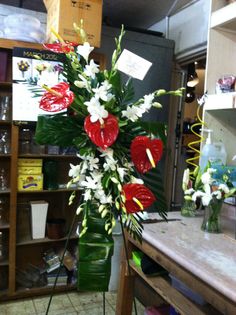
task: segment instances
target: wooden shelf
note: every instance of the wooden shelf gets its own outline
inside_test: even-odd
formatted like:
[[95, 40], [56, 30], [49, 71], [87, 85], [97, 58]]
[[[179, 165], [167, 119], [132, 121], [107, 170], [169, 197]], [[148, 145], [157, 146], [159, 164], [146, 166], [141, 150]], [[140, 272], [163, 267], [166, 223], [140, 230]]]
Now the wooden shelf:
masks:
[[7, 158], [11, 157], [11, 154], [0, 154], [0, 158]]
[[211, 94], [207, 96], [206, 101], [204, 107], [204, 109], [209, 111], [212, 110], [232, 109], [235, 109], [236, 107], [236, 92], [231, 92], [229, 93], [215, 94]]
[[8, 121], [0, 120], [0, 126], [11, 126], [11, 121]]
[[0, 87], [3, 87], [12, 88], [12, 82], [5, 82], [1, 81], [0, 83]]
[[[50, 239], [46, 237], [45, 238], [37, 239], [32, 239], [30, 235], [23, 239], [23, 238], [19, 240], [16, 244], [17, 246], [30, 245], [34, 244], [49, 243], [65, 241], [67, 238], [68, 237], [64, 237], [60, 239]], [[70, 238], [71, 240], [76, 239], [78, 239], [78, 235], [72, 235]]]
[[168, 303], [174, 307], [181, 314], [195, 314], [202, 315], [204, 314], [206, 315], [221, 314], [207, 304], [203, 306], [197, 304], [193, 302], [172, 286], [170, 278], [167, 276], [147, 276], [142, 272], [141, 268], [136, 266], [134, 262], [130, 259], [130, 265], [131, 269], [141, 277], [145, 282], [149, 284], [149, 286]]
[[11, 228], [10, 227], [10, 224], [7, 222], [1, 222], [0, 220], [0, 230], [7, 229]]
[[70, 159], [75, 158], [80, 159], [75, 155], [64, 155], [60, 154], [56, 155], [55, 153], [55, 155], [49, 154], [20, 154], [19, 153], [18, 158], [48, 158], [65, 159]]
[[78, 190], [78, 188], [68, 189], [64, 188], [66, 189], [49, 190], [39, 190], [35, 191], [37, 190], [20, 191], [16, 192], [19, 194], [34, 194], [47, 193], [49, 194], [54, 193], [69, 192], [73, 192], [74, 190]]
[[224, 7], [213, 12], [211, 18], [211, 28], [218, 28], [233, 32], [236, 32], [236, 2], [235, 2], [225, 6]]
[[5, 259], [1, 261], [0, 259], [0, 266], [8, 266], [9, 264], [9, 263], [8, 259]]
[[0, 190], [0, 195], [3, 194], [9, 194], [10, 193], [10, 189], [6, 189], [8, 190]]
[[34, 48], [37, 49], [43, 49], [43, 45], [42, 44], [27, 42], [15, 40], [5, 39], [0, 38], [0, 47], [6, 49], [12, 49], [15, 47]]

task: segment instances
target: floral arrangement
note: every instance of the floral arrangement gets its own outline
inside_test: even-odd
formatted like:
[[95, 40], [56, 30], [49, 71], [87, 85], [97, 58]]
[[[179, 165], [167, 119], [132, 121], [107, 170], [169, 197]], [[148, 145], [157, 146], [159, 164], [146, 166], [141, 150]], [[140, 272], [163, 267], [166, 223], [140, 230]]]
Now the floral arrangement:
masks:
[[[118, 58], [121, 53], [121, 42], [124, 32], [123, 27], [120, 36], [116, 40], [116, 48], [113, 54], [110, 70], [100, 70], [98, 65], [89, 56], [93, 49], [86, 40], [83, 30], [77, 27], [84, 40], [83, 45], [67, 42], [54, 32], [60, 42], [53, 44], [44, 44], [45, 48], [60, 54], [64, 65], [63, 74], [66, 80], [52, 87], [44, 86], [46, 91], [41, 100], [39, 105], [41, 109], [56, 114], [39, 116], [36, 131], [36, 141], [41, 144], [52, 144], [75, 147], [78, 152], [78, 165], [70, 164], [68, 189], [72, 184], [76, 185], [78, 190], [83, 190], [76, 214], [83, 216], [82, 227], [80, 233], [80, 250], [79, 274], [80, 288], [106, 291], [108, 282], [102, 285], [103, 280], [96, 279], [96, 283], [88, 280], [91, 275], [92, 269], [88, 271], [88, 257], [92, 255], [99, 264], [112, 256], [112, 231], [118, 219], [134, 237], [141, 240], [142, 230], [139, 213], [156, 202], [157, 197], [155, 185], [148, 185], [148, 176], [153, 177], [152, 168], [156, 167], [162, 156], [163, 148], [163, 133], [159, 124], [143, 122], [141, 119], [144, 113], [148, 112], [153, 106], [158, 109], [162, 107], [157, 101], [157, 97], [170, 94], [180, 96], [182, 95], [182, 88], [175, 91], [158, 90], [135, 101], [131, 78], [124, 84], [121, 80], [117, 65]], [[76, 198], [76, 194], [74, 191], [69, 199], [71, 204]], [[162, 216], [166, 217], [165, 209], [157, 209]], [[93, 233], [99, 233], [100, 237], [93, 238]], [[109, 273], [108, 266], [105, 273]]]
[[182, 188], [184, 192], [184, 197], [185, 201], [190, 202], [195, 206], [198, 201], [199, 207], [200, 209], [203, 205], [206, 209], [209, 208], [213, 211], [212, 212], [207, 219], [207, 222], [203, 222], [202, 229], [211, 232], [219, 232], [220, 230], [218, 217], [222, 206], [223, 200], [233, 195], [236, 190], [231, 183], [227, 174], [223, 174], [221, 179], [217, 180], [213, 178], [213, 174], [217, 172], [217, 170], [210, 167], [210, 163], [202, 173], [198, 165], [195, 169], [190, 177], [190, 170], [188, 169], [185, 170], [183, 175]]
[[233, 195], [236, 190], [228, 180], [227, 174], [223, 175], [220, 183], [217, 184], [215, 180], [212, 175], [217, 172], [217, 170], [208, 166], [204, 172], [201, 172], [199, 167], [196, 167], [191, 178], [190, 177], [190, 170], [188, 169], [184, 170], [182, 186], [184, 193], [184, 200], [190, 200], [196, 202], [199, 197], [203, 206], [209, 206], [209, 204], [217, 201], [221, 201]]

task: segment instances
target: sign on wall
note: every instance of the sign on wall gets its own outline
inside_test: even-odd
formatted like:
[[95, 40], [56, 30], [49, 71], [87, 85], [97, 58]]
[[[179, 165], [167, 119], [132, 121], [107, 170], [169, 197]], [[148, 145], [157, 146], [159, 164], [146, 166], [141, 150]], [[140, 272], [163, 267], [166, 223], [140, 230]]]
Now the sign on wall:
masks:
[[19, 48], [14, 48], [13, 51], [13, 121], [36, 121], [39, 114], [52, 114], [39, 109], [39, 102], [45, 90], [42, 85], [45, 85], [51, 87], [63, 80], [62, 70], [63, 70], [62, 64], [58, 59], [58, 55], [47, 51], [42, 51], [33, 49]]

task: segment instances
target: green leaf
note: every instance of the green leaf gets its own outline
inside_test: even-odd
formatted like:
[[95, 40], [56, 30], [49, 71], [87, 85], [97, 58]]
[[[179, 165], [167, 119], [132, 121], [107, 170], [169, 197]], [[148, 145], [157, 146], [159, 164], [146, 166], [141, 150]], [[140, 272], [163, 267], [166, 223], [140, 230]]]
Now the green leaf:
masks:
[[106, 220], [101, 218], [101, 216], [95, 206], [91, 206], [87, 211], [87, 225], [88, 229], [86, 233], [80, 238], [79, 243], [79, 250], [78, 273], [78, 289], [82, 291], [108, 291], [109, 284], [111, 271], [111, 258], [113, 254], [113, 249], [114, 243], [111, 235], [108, 235], [104, 228]]
[[147, 173], [143, 174], [140, 174], [140, 176], [143, 180], [145, 185], [146, 186], [152, 191], [156, 198], [157, 199], [153, 205], [150, 209], [151, 212], [158, 212], [160, 216], [166, 219], [167, 215], [166, 216], [167, 211], [167, 207], [166, 200], [164, 192], [162, 177], [160, 171], [157, 166], [157, 168], [150, 169]]
[[46, 144], [64, 146], [62, 147], [74, 146], [74, 140], [81, 135], [84, 131], [82, 127], [81, 120], [78, 116], [66, 116], [62, 114], [57, 114], [53, 115], [42, 115], [38, 116], [38, 121], [36, 127], [35, 137], [35, 141], [39, 144]]
[[167, 135], [166, 137], [166, 132], [167, 128], [166, 124], [165, 124], [161, 122], [153, 122], [142, 121], [138, 124], [149, 134], [153, 134], [156, 137], [160, 138], [162, 141], [164, 145], [166, 145]]

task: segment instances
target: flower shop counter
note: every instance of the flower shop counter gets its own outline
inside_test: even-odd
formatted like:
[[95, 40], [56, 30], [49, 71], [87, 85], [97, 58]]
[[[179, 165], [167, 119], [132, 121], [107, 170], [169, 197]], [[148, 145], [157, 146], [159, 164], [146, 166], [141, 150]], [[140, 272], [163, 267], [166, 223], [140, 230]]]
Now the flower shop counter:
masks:
[[[219, 234], [208, 233], [201, 231], [202, 216], [191, 218], [182, 217], [179, 212], [169, 212], [168, 215], [169, 222], [164, 222], [160, 220], [156, 223], [152, 223], [144, 224], [143, 239], [142, 245], [127, 235], [127, 247], [129, 258], [131, 258], [132, 251], [139, 249], [163, 267], [173, 276], [182, 282], [195, 292], [203, 297], [207, 303], [203, 305], [198, 305], [187, 298], [171, 286], [171, 282], [169, 276], [147, 276], [130, 260], [130, 269], [127, 263], [125, 254], [121, 266], [121, 278], [118, 295], [117, 308], [117, 314], [126, 315], [131, 314], [134, 280], [135, 276], [139, 275], [167, 302], [171, 304], [182, 314], [215, 314], [215, 309], [219, 311], [223, 314], [236, 314], [236, 241], [230, 238], [223, 233]], [[151, 218], [155, 219], [157, 216], [152, 213]], [[210, 308], [213, 306], [214, 310]]]

